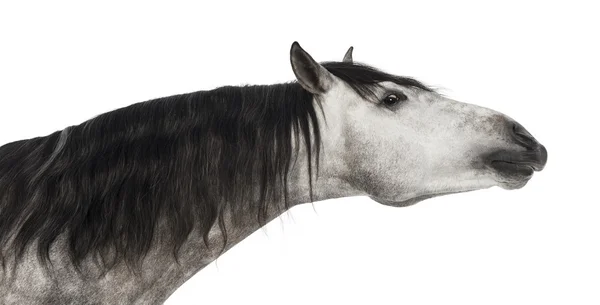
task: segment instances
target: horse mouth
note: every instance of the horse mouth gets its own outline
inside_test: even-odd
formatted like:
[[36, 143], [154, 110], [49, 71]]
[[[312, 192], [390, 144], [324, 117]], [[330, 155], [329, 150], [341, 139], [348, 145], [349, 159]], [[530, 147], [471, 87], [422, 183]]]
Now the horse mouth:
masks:
[[535, 171], [534, 167], [532, 165], [525, 163], [520, 163], [512, 161], [492, 160], [490, 163], [490, 167], [491, 167], [501, 174], [516, 175], [528, 177], [528, 176], [532, 176]]
[[502, 179], [501, 184], [507, 188], [512, 189], [521, 187], [533, 176], [534, 172], [543, 170], [547, 160], [547, 152], [544, 146], [540, 145], [535, 149], [530, 149], [526, 151], [519, 152], [515, 152], [503, 150], [490, 154], [487, 158], [487, 166], [500, 176]]

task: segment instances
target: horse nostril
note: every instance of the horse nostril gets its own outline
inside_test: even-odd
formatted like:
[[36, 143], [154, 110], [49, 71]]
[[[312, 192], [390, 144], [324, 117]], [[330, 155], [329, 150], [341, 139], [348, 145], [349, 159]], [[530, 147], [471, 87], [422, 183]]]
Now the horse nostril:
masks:
[[523, 126], [516, 122], [512, 122], [512, 133], [516, 140], [520, 143], [528, 148], [529, 148], [533, 149], [540, 145], [537, 141]]

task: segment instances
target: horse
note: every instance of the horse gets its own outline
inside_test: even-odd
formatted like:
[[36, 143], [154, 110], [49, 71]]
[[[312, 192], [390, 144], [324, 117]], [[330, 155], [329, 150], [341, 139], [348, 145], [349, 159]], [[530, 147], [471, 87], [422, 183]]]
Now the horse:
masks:
[[1, 304], [161, 304], [182, 284], [226, 251], [264, 225], [296, 205], [328, 199], [355, 196], [366, 196], [386, 206], [405, 207], [433, 197], [499, 186], [505, 189], [521, 189], [547, 162], [547, 150], [520, 123], [497, 111], [449, 99], [418, 80], [387, 73], [368, 65], [354, 62], [351, 47], [341, 61], [318, 63], [295, 41], [290, 49], [290, 62], [296, 81], [270, 85], [227, 86], [146, 101], [99, 115], [83, 123], [40, 137], [9, 143], [0, 147], [0, 298]]

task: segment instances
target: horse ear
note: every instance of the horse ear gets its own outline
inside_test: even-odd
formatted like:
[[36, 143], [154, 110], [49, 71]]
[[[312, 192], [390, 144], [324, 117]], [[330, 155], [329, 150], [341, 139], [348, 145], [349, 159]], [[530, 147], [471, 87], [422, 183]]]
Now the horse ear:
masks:
[[290, 53], [290, 57], [292, 68], [297, 79], [301, 86], [308, 91], [314, 94], [320, 94], [324, 93], [332, 86], [333, 80], [333, 76], [322, 66], [318, 63], [305, 51], [301, 48], [297, 41], [292, 44]]
[[353, 63], [353, 57], [352, 55], [353, 49], [352, 45], [347, 51], [343, 58], [343, 62]]

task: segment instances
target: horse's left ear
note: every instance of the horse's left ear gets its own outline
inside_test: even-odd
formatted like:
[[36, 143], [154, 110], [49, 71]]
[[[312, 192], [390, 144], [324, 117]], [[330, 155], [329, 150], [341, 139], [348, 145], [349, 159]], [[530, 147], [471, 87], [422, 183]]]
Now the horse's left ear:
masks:
[[297, 79], [301, 86], [308, 91], [314, 94], [321, 94], [330, 89], [333, 83], [333, 75], [317, 62], [305, 51], [301, 48], [297, 41], [292, 44], [290, 53], [290, 57], [292, 68]]
[[353, 57], [352, 55], [353, 49], [352, 45], [347, 51], [343, 58], [343, 62], [353, 63]]

